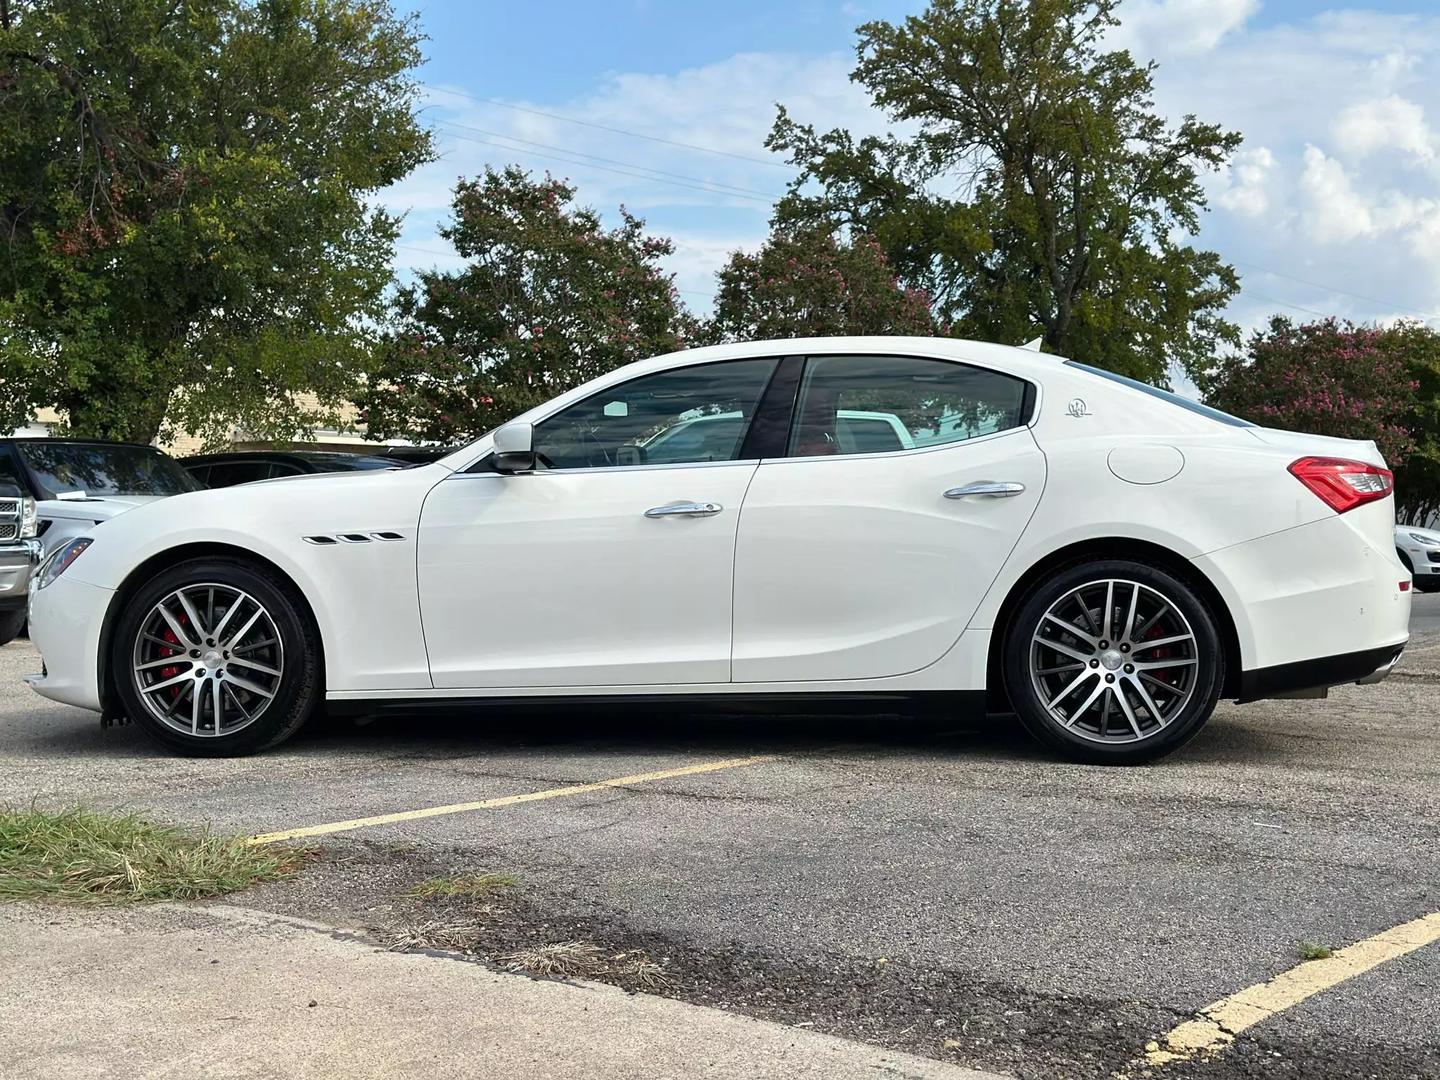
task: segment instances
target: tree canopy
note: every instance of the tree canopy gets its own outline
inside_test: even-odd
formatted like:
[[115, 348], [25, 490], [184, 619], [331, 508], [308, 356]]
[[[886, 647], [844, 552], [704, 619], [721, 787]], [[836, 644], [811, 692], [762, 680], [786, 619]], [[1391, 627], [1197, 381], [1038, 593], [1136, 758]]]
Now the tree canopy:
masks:
[[0, 0], [0, 431], [19, 426], [36, 407], [56, 406], [76, 434], [141, 441], [179, 430], [222, 439], [236, 422], [258, 434], [287, 437], [316, 417], [299, 400], [308, 391], [329, 408], [345, 400], [368, 356], [374, 322], [381, 317], [398, 219], [373, 205], [373, 195], [431, 157], [431, 140], [415, 118], [418, 34], [378, 0]]
[[1355, 325], [1332, 318], [1298, 325], [1283, 316], [1275, 316], [1266, 330], [1253, 333], [1244, 356], [1231, 356], [1221, 364], [1207, 390], [1208, 402], [1265, 426], [1375, 442], [1397, 473], [1396, 498], [1402, 519], [1421, 520], [1440, 507], [1440, 334], [1417, 324], [1404, 323], [1388, 328]]
[[515, 166], [457, 185], [453, 202], [454, 220], [441, 231], [467, 264], [457, 271], [428, 271], [399, 292], [395, 324], [384, 343], [370, 385], [358, 398], [372, 437], [400, 436], [444, 442], [472, 437], [580, 383], [632, 361], [682, 348], [695, 336], [696, 324], [679, 303], [672, 281], [658, 263], [674, 249], [667, 239], [646, 235], [643, 221], [620, 209], [620, 225], [607, 231], [594, 209], [574, 206], [575, 188], [554, 178], [534, 179]]
[[928, 335], [937, 332], [928, 298], [921, 290], [901, 284], [892, 270], [879, 243], [865, 236], [842, 241], [827, 227], [810, 226], [776, 231], [759, 251], [751, 256], [737, 250], [717, 275], [718, 286], [713, 317], [706, 323], [706, 337], [716, 341], [727, 341], [838, 335]]
[[869, 22], [859, 28], [857, 80], [901, 130], [859, 138], [842, 129], [821, 133], [781, 109], [767, 145], [785, 153], [801, 171], [777, 212], [780, 223], [827, 223], [874, 236], [903, 281], [932, 295], [938, 315], [962, 335], [1018, 343], [1041, 333], [1047, 349], [1164, 385], [1171, 362], [1199, 380], [1223, 343], [1238, 343], [1238, 331], [1221, 313], [1238, 286], [1234, 271], [1215, 254], [1189, 246], [1205, 204], [1199, 171], [1223, 165], [1241, 138], [1189, 116], [1173, 127], [1153, 110], [1152, 65], [1138, 66], [1126, 51], [1106, 51], [1103, 36], [1115, 23], [1116, 0], [934, 0], [924, 12], [901, 23]]

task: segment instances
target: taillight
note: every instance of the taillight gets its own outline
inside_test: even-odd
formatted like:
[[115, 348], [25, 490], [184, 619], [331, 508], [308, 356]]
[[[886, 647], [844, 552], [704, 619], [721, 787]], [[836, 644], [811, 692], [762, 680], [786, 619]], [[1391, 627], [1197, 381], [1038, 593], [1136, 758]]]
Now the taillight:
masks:
[[1388, 469], [1361, 461], [1323, 457], [1306, 457], [1293, 462], [1287, 469], [1337, 513], [1344, 513], [1358, 506], [1387, 497], [1393, 492], [1393, 473]]

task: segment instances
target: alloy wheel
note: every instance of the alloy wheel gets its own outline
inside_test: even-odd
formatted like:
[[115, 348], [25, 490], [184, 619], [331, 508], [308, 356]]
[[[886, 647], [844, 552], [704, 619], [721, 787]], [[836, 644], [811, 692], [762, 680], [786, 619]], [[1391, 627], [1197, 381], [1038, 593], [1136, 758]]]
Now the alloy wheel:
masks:
[[1058, 726], [1088, 740], [1104, 743], [1131, 743], [1149, 739], [1166, 729], [1181, 713], [1195, 692], [1201, 659], [1195, 633], [1177, 604], [1156, 588], [1127, 579], [1105, 579], [1087, 583], [1065, 593], [1047, 609], [1032, 637], [1029, 652], [1029, 676], [1042, 706]]
[[274, 620], [262, 604], [241, 589], [218, 583], [204, 583], [183, 586], [157, 601], [142, 621], [132, 649], [132, 675], [141, 700], [150, 713], [169, 728], [186, 735], [204, 737], [227, 736], [250, 725], [268, 709], [279, 691], [284, 671], [283, 645]]

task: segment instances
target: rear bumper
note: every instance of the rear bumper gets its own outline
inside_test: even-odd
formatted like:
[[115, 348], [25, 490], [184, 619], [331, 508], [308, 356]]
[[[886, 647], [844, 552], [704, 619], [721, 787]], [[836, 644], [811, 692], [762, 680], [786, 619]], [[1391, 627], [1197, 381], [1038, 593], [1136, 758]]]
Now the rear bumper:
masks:
[[1350, 683], [1371, 684], [1381, 681], [1390, 673], [1405, 647], [1401, 644], [1307, 660], [1242, 672], [1238, 701], [1242, 703]]
[[1294, 690], [1352, 682], [1386, 664], [1408, 642], [1411, 601], [1410, 574], [1401, 564], [1393, 546], [1390, 505], [1381, 502], [1209, 553], [1193, 562], [1215, 584], [1233, 618], [1240, 652], [1242, 698], [1253, 699], [1264, 686]]

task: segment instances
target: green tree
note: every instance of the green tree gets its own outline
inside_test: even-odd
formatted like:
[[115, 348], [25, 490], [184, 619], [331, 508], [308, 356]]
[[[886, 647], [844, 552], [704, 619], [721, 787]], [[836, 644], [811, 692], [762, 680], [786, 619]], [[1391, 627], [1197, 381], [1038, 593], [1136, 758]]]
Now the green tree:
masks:
[[398, 219], [372, 206], [374, 194], [431, 157], [431, 138], [415, 121], [418, 34], [379, 0], [0, 0], [0, 243], [0, 431], [22, 423], [35, 407], [57, 406], [78, 434], [143, 441], [181, 430], [217, 439], [236, 422], [258, 433], [287, 438], [319, 417], [297, 395], [316, 394], [324, 412], [343, 401], [368, 359], [373, 321], [381, 315]]
[[1413, 386], [1401, 424], [1409, 433], [1415, 447], [1395, 468], [1398, 519], [1409, 524], [1428, 525], [1440, 517], [1440, 331], [1416, 322], [1404, 321], [1380, 331], [1379, 345], [1392, 366], [1399, 367]]
[[1404, 464], [1417, 449], [1409, 424], [1416, 414], [1418, 382], [1412, 377], [1410, 361], [1416, 352], [1407, 333], [1340, 322], [1334, 318], [1298, 325], [1282, 315], [1273, 317], [1267, 330], [1252, 334], [1246, 354], [1225, 359], [1208, 386], [1207, 399], [1216, 406], [1265, 426], [1345, 438], [1374, 440], [1392, 466]]
[[717, 275], [719, 285], [713, 314], [704, 331], [708, 340], [727, 341], [838, 335], [889, 334], [929, 335], [937, 332], [927, 296], [920, 290], [900, 284], [878, 241], [863, 236], [845, 244], [828, 228], [779, 229], [754, 256], [736, 251]]
[[358, 399], [371, 434], [448, 442], [474, 436], [585, 381], [631, 361], [683, 348], [697, 330], [679, 303], [671, 278], [658, 264], [673, 248], [669, 240], [645, 234], [643, 222], [621, 209], [619, 226], [607, 231], [594, 209], [573, 206], [575, 188], [551, 177], [537, 181], [515, 166], [458, 184], [453, 201], [454, 221], [441, 232], [468, 263], [458, 271], [421, 273], [416, 284], [399, 291], [394, 328], [383, 345], [374, 378]]
[[1189, 246], [1205, 202], [1198, 171], [1223, 165], [1241, 138], [1189, 116], [1173, 127], [1153, 111], [1152, 65], [1138, 66], [1127, 52], [1102, 48], [1118, 0], [934, 0], [926, 11], [897, 25], [878, 20], [859, 27], [858, 64], [852, 76], [905, 133], [857, 138], [843, 129], [820, 134], [781, 108], [767, 146], [786, 153], [801, 171], [778, 212], [780, 222], [818, 222], [847, 226], [877, 238], [902, 279], [932, 295], [938, 314], [963, 335], [1018, 343], [1040, 333], [1047, 349], [1163, 385], [1173, 362], [1195, 378], [1203, 377], [1221, 343], [1238, 343], [1238, 331], [1221, 313], [1238, 286], [1235, 272], [1215, 254]]

